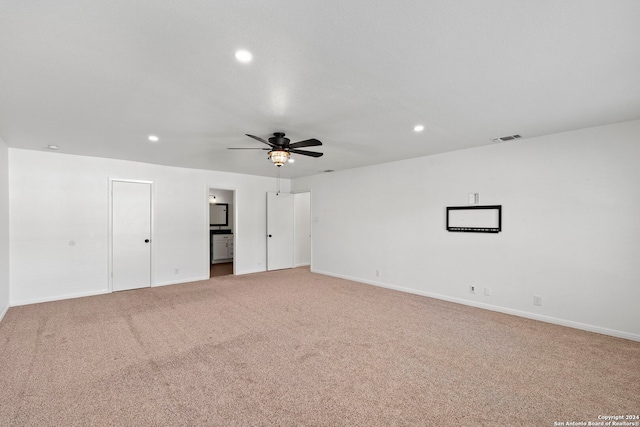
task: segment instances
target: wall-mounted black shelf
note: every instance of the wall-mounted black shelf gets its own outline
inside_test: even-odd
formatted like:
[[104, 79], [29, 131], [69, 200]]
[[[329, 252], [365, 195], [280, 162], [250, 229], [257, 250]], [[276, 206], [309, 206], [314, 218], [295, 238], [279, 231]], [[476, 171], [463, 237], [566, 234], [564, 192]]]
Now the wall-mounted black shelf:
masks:
[[452, 232], [497, 233], [501, 231], [501, 205], [480, 205], [476, 206], [455, 206], [446, 208], [446, 230]]

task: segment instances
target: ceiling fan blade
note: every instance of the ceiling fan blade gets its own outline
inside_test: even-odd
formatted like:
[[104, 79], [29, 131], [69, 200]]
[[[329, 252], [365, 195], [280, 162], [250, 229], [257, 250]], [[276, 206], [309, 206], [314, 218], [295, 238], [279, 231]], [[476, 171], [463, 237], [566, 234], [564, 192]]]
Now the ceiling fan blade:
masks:
[[253, 135], [247, 134], [245, 135], [248, 136], [252, 138], [270, 146], [274, 146], [273, 144], [259, 137]]
[[232, 148], [230, 147], [226, 149], [233, 150], [271, 150], [271, 148], [267, 148], [249, 147], [237, 147]]
[[322, 153], [314, 152], [303, 150], [292, 149], [288, 150], [292, 153], [293, 153], [314, 157], [320, 157], [324, 154]]
[[293, 148], [293, 149], [297, 148], [306, 147], [317, 146], [321, 146], [322, 142], [316, 139], [310, 139], [302, 141], [293, 143], [289, 145], [289, 148]]

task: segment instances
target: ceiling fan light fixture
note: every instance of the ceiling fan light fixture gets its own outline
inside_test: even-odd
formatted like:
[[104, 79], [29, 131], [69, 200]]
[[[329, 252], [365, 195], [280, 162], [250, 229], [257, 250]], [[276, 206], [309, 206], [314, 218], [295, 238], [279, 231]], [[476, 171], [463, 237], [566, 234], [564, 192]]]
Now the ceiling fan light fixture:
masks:
[[285, 163], [289, 160], [290, 154], [289, 152], [282, 150], [271, 150], [273, 151], [269, 151], [268, 156], [269, 154], [269, 159], [278, 167], [282, 166]]

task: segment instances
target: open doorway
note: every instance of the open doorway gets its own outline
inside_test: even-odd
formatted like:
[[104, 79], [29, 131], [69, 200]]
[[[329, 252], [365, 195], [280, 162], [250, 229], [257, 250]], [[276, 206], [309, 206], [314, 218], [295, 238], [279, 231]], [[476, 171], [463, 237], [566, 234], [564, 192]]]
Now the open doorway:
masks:
[[208, 203], [209, 225], [208, 229], [209, 245], [209, 262], [210, 278], [234, 274], [235, 246], [235, 230], [236, 226], [235, 221], [235, 191], [231, 190], [209, 187], [208, 190]]

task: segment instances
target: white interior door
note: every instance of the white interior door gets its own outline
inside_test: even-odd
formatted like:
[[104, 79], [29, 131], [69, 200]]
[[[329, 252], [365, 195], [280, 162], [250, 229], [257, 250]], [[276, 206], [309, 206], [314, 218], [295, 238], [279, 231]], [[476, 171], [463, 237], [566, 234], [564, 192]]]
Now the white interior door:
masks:
[[294, 263], [295, 267], [311, 265], [311, 219], [310, 202], [311, 192], [294, 193], [294, 235], [295, 239], [294, 248]]
[[151, 286], [151, 184], [139, 182], [112, 181], [112, 291], [117, 291], [147, 287]]
[[290, 268], [294, 268], [294, 195], [290, 193], [283, 193], [267, 192], [267, 271]]

